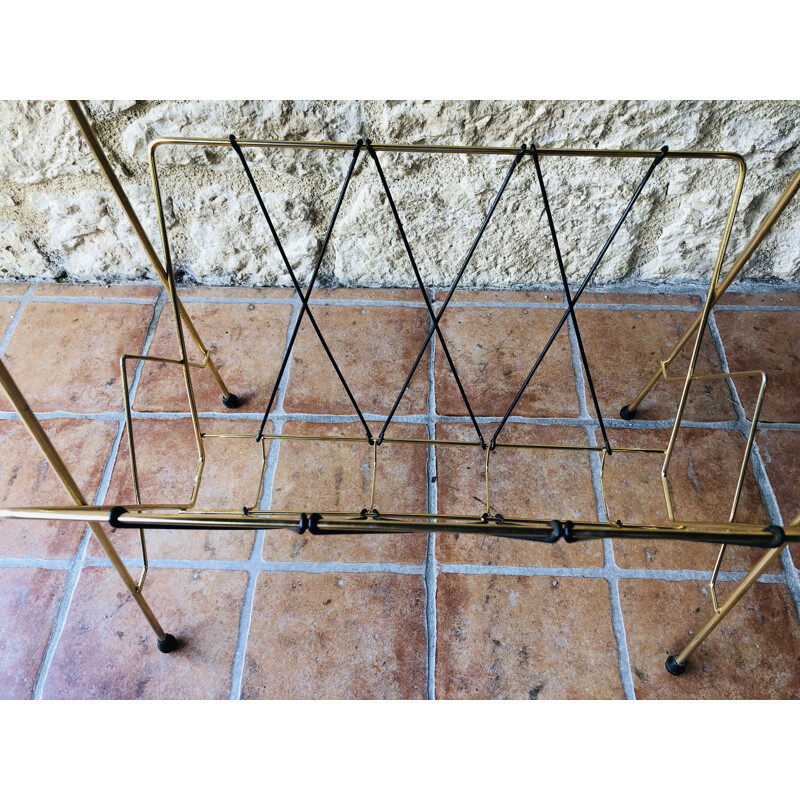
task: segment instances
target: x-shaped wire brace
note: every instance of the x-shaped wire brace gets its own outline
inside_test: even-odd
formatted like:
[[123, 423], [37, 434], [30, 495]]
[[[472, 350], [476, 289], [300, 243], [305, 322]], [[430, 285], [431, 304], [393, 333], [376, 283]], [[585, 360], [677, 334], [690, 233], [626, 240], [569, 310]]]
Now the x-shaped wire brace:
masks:
[[308, 289], [304, 294], [290, 263], [251, 172], [245, 157], [235, 137], [231, 134], [228, 139], [240, 160], [292, 282], [301, 300], [302, 307], [292, 333], [262, 421], [256, 441], [260, 441], [278, 391], [279, 386], [293, 349], [296, 337], [305, 314], [307, 314], [317, 336], [364, 428], [370, 444], [374, 441], [369, 427], [343, 375], [314, 318], [308, 303], [348, 186], [360, 151], [364, 142], [359, 138], [354, 148], [351, 161], [309, 283]]
[[495, 450], [497, 443], [497, 438], [508, 420], [541, 363], [567, 319], [573, 314], [574, 307], [594, 274], [629, 213], [656, 167], [667, 156], [668, 148], [665, 144], [653, 161], [637, 187], [632, 197], [589, 271], [575, 294], [567, 303], [567, 309], [540, 354], [506, 413], [494, 433], [490, 442], [490, 449]]
[[[520, 162], [527, 148], [525, 144], [523, 144], [510, 167], [501, 185], [474, 241], [438, 313], [433, 320], [434, 324], [430, 329], [400, 392], [382, 428], [378, 438], [378, 444], [383, 440], [387, 428], [390, 423], [435, 332], [441, 334], [438, 325], [482, 237], [507, 186], [515, 169]], [[479, 429], [478, 433], [482, 448], [486, 447], [485, 443]], [[461, 394], [466, 399], [467, 395]], [[475, 426], [477, 430], [477, 422]]]

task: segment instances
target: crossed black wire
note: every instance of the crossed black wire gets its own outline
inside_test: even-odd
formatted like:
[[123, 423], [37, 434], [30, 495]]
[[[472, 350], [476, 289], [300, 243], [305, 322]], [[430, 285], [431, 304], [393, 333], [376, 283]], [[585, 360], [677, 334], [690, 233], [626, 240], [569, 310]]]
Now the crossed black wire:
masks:
[[[359, 140], [353, 148], [351, 160], [305, 294], [290, 264], [244, 155], [235, 138], [232, 134], [228, 139], [240, 160], [294, 287], [300, 298], [302, 305], [288, 344], [258, 432], [257, 440], [261, 439], [304, 316], [308, 318], [350, 401], [365, 431], [368, 443], [379, 445], [383, 442], [386, 432], [432, 338], [436, 334], [482, 448], [487, 446], [466, 394], [439, 324], [466, 270], [516, 168], [527, 151], [532, 156], [557, 262], [567, 308], [493, 434], [487, 447], [495, 449], [499, 435], [566, 321], [571, 319], [588, 385], [606, 450], [610, 453], [611, 449], [585, 352], [574, 308], [656, 167], [667, 154], [668, 149], [665, 145], [652, 162], [576, 293], [571, 295], [536, 148], [532, 144], [530, 150], [523, 144], [510, 166], [474, 240], [438, 312], [434, 311], [377, 154], [370, 140]], [[420, 288], [431, 323], [428, 334], [378, 435], [376, 440], [314, 318], [308, 302], [312, 292], [360, 152], [364, 145], [374, 162], [416, 280]]]

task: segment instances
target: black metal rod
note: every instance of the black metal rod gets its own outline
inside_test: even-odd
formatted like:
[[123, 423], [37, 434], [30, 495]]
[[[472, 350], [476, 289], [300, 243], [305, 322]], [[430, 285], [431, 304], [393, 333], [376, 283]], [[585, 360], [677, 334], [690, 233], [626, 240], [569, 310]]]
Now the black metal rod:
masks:
[[[435, 313], [420, 273], [392, 195], [377, 155], [371, 144], [371, 140], [366, 140], [366, 147], [372, 158], [383, 186], [404, 245], [409, 260], [427, 308], [434, 329], [437, 334], [447, 360], [468, 413], [476, 432], [482, 448], [485, 448], [485, 442], [453, 361], [443, 335], [436, 319]], [[379, 445], [383, 437], [383, 431], [379, 440]]]
[[[534, 163], [554, 248], [564, 292], [566, 303], [570, 304], [572, 299], [558, 239], [547, 194], [536, 147], [532, 144], [530, 150]], [[591, 396], [601, 431], [606, 451], [610, 455], [612, 451], [608, 438], [585, 352], [574, 308], [569, 310], [578, 345], [581, 362], [585, 370]]]
[[490, 444], [491, 450], [496, 447], [497, 437], [502, 430], [532, 378], [564, 324], [569, 317], [575, 305], [588, 284], [638, 197], [658, 164], [663, 160], [668, 151], [668, 147], [664, 146], [647, 171], [599, 254], [576, 293], [568, 303], [568, 307], [545, 346], [538, 357], [537, 360], [493, 435]]
[[[229, 139], [234, 150], [238, 155], [255, 196], [268, 225], [274, 240], [291, 279], [295, 289], [300, 297], [303, 307], [303, 312], [307, 314], [321, 344], [346, 392], [366, 432], [368, 441], [372, 443], [372, 436], [368, 425], [344, 377], [317, 324], [286, 254], [263, 200], [244, 155], [234, 136], [230, 135]], [[267, 416], [271, 409], [277, 387], [283, 372], [283, 367], [274, 388], [267, 412]], [[264, 423], [262, 424], [257, 440], [262, 439]]]
[[[468, 265], [483, 234], [487, 227], [516, 167], [520, 163], [527, 146], [523, 144], [510, 167], [475, 239], [456, 277], [453, 282], [446, 298], [434, 320], [438, 325]], [[432, 337], [436, 329], [432, 327], [429, 332], [421, 348], [389, 415], [382, 428], [378, 438], [379, 444], [383, 439], [387, 428], [392, 419]]]

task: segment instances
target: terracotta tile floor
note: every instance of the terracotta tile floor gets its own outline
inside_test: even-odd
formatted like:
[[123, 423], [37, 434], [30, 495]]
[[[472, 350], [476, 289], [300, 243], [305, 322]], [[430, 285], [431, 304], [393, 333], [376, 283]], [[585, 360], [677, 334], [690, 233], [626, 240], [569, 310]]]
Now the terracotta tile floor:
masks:
[[[800, 698], [800, 546], [792, 546], [696, 653], [683, 677], [668, 676], [662, 665], [711, 614], [707, 582], [717, 548], [673, 542], [603, 542], [545, 545], [473, 535], [301, 536], [288, 531], [149, 531], [146, 597], [166, 628], [185, 643], [171, 656], [159, 653], [151, 630], [100, 548], [81, 523], [0, 522], [0, 698]], [[171, 309], [159, 287], [0, 284], [0, 354], [86, 495], [101, 504], [131, 503], [133, 490], [120, 384], [120, 354], [178, 355]], [[265, 432], [301, 437], [323, 433], [349, 440], [322, 442], [299, 438], [261, 445], [252, 438], [204, 437], [206, 461], [197, 504], [201, 509], [252, 505], [275, 509], [361, 509], [370, 503], [373, 451], [354, 411], [306, 319]], [[753, 464], [748, 468], [736, 519], [761, 524], [792, 520], [800, 511], [800, 291], [759, 288], [724, 297], [701, 353], [701, 370], [765, 368], [770, 381]], [[680, 384], [658, 384], [632, 422], [617, 417], [702, 304], [701, 292], [667, 295], [614, 288], [585, 294], [577, 316], [613, 446], [664, 448]], [[203, 433], [256, 435], [300, 304], [288, 289], [186, 288], [180, 295], [241, 407], [227, 410], [208, 370], [192, 370]], [[601, 484], [600, 455], [579, 451], [497, 449], [490, 457], [492, 513], [596, 520], [603, 512], [603, 488], [613, 520], [658, 521], [666, 518], [658, 455], [616, 453], [607, 458]], [[483, 435], [490, 437], [562, 312], [560, 291], [457, 291], [441, 325]], [[378, 433], [428, 330], [427, 311], [417, 290], [318, 289], [311, 309], [374, 433]], [[670, 472], [671, 492], [678, 515], [720, 521], [728, 517], [755, 389], [739, 380], [696, 383]], [[145, 502], [189, 497], [199, 459], [181, 372], [174, 364], [129, 364], [140, 482]], [[486, 504], [484, 452], [478, 447], [385, 443], [378, 450], [375, 506], [387, 510], [480, 515]], [[570, 330], [565, 327], [498, 441], [585, 446], [603, 443]], [[478, 441], [439, 342], [423, 357], [386, 437]], [[0, 506], [67, 503], [67, 495], [3, 396], [0, 400]], [[753, 549], [729, 548], [720, 582], [723, 598], [759, 555]], [[105, 528], [136, 577], [141, 566], [138, 532]]]

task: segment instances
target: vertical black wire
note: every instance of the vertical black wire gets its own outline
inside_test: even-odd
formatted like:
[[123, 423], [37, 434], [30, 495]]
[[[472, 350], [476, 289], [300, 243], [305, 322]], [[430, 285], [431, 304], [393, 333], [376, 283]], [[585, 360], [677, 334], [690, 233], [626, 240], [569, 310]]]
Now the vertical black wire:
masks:
[[482, 449], [486, 446], [483, 437], [442, 333], [439, 327], [434, 310], [429, 298], [409, 243], [401, 220], [376, 152], [368, 138], [365, 145], [374, 162], [388, 200], [416, 279], [426, 305], [430, 319], [438, 337], [462, 398], [479, 439]]
[[[523, 144], [510, 167], [475, 239], [457, 275], [452, 284], [447, 296], [435, 318], [436, 326], [431, 327], [400, 392], [379, 434], [378, 443], [382, 442], [386, 430], [393, 417], [433, 335], [438, 329], [438, 324], [453, 295], [498, 204], [507, 186], [516, 167], [520, 163], [527, 146]], [[481, 446], [485, 448], [485, 443]]]
[[[556, 256], [566, 302], [570, 304], [572, 299], [552, 215], [548, 197], [545, 186], [536, 147], [532, 144], [530, 150], [534, 163], [553, 244]], [[607, 453], [611, 454], [611, 449], [590, 371], [578, 325], [574, 309], [570, 308], [570, 314], [578, 344], [581, 361], [585, 369], [590, 392]]]
[[[303, 304], [285, 352], [284, 357], [257, 435], [256, 440], [260, 441], [278, 391], [279, 385], [286, 368], [293, 346], [307, 307], [307, 303], [312, 291], [327, 248], [328, 244], [354, 169], [363, 141], [359, 139], [354, 148], [351, 161], [334, 210], [305, 295], [300, 291], [301, 300]], [[362, 417], [362, 423], [366, 429], [369, 443], [373, 441], [368, 427]]]
[[532, 378], [564, 324], [569, 317], [579, 298], [588, 284], [627, 216], [656, 167], [665, 157], [669, 149], [665, 145], [653, 161], [637, 188], [595, 261], [571, 301], [568, 302], [568, 307], [545, 346], [541, 352], [523, 384], [494, 433], [490, 442], [490, 449], [495, 449], [498, 435], [502, 430]]

